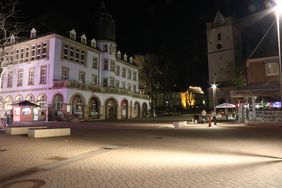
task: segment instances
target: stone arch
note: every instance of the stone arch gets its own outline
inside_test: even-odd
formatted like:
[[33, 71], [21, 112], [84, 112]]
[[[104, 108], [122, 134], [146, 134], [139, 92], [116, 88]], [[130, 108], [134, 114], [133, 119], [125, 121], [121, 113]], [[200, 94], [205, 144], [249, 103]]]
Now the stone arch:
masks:
[[21, 95], [17, 95], [15, 98], [15, 102], [18, 103], [22, 101], [23, 101], [23, 96]]
[[80, 94], [74, 94], [71, 98], [70, 102], [71, 104], [72, 109], [72, 113], [74, 116], [75, 117], [80, 119], [84, 118], [84, 113], [85, 101], [84, 97]]
[[89, 112], [89, 118], [92, 119], [99, 119], [100, 117], [100, 112], [101, 102], [99, 98], [100, 97], [94, 96], [92, 96], [89, 100], [88, 104]]
[[7, 110], [12, 110], [12, 106], [13, 100], [12, 95], [11, 97], [10, 95], [6, 97], [4, 102], [5, 104], [4, 105], [4, 109]]
[[128, 119], [129, 105], [128, 101], [129, 100], [123, 99], [120, 104], [121, 115], [121, 119]]
[[25, 100], [29, 101], [33, 103], [35, 102], [35, 98], [33, 94], [28, 94], [25, 98]]
[[118, 104], [117, 100], [113, 98], [110, 98], [106, 100], [105, 103], [105, 118], [108, 119], [117, 119], [118, 105]]
[[55, 111], [60, 110], [64, 109], [63, 108], [64, 98], [63, 94], [59, 93], [57, 93], [53, 96], [52, 105], [53, 103], [53, 107]]
[[148, 114], [148, 107], [147, 103], [143, 103], [142, 106], [142, 117], [146, 117]]
[[141, 112], [140, 103], [136, 101], [134, 104], [134, 117], [138, 118], [141, 117]]
[[39, 105], [38, 114], [39, 112], [39, 120], [46, 120], [47, 108], [47, 95], [43, 93], [42, 93], [38, 95], [37, 100], [37, 105]]

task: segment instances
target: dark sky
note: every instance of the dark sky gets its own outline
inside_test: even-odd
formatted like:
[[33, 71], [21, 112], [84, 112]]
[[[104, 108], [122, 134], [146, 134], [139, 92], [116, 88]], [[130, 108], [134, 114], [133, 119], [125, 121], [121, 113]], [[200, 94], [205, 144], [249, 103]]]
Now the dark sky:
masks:
[[[265, 0], [208, 0], [204, 1], [194, 0], [120, 0], [105, 0], [106, 7], [112, 14], [116, 22], [116, 37], [118, 45], [118, 49], [130, 55], [149, 52], [166, 55], [171, 58], [173, 65], [179, 70], [175, 73], [179, 76], [175, 81], [181, 88], [191, 85], [207, 86], [208, 82], [207, 57], [206, 50], [206, 36], [205, 23], [212, 20], [215, 16], [216, 10], [220, 10], [224, 16], [242, 17], [259, 10], [265, 9]], [[60, 15], [56, 21], [62, 18], [66, 19], [72, 24], [67, 25], [66, 31], [72, 27], [76, 29], [77, 33], [86, 33], [89, 38], [95, 37], [92, 32], [94, 25], [93, 21], [96, 13], [100, 5], [101, 0], [81, 0], [77, 1], [63, 0], [54, 1], [50, 0], [41, 1], [35, 0], [21, 0], [20, 3], [21, 12], [27, 20], [33, 21], [50, 14]], [[40, 32], [44, 32], [48, 25], [47, 23], [45, 28], [37, 28]]]

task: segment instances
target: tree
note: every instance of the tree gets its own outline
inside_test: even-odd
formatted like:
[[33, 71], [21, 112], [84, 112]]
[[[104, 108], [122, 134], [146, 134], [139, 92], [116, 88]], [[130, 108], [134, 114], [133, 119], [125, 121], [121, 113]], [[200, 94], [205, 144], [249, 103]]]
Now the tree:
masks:
[[7, 62], [7, 58], [5, 58], [6, 53], [7, 55], [7, 51], [6, 49], [13, 40], [16, 40], [16, 36], [20, 35], [18, 34], [24, 31], [24, 29], [28, 26], [23, 22], [19, 22], [20, 18], [17, 15], [16, 5], [18, 4], [18, 0], [1, 0], [0, 3], [0, 67], [2, 71], [3, 65], [4, 67]]

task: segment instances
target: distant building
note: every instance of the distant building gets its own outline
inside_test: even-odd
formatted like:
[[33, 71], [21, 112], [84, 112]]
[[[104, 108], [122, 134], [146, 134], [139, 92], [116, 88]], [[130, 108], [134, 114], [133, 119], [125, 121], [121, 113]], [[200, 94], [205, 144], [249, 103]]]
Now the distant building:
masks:
[[68, 37], [63, 36], [56, 33], [48, 34], [41, 36], [37, 36], [35, 28], [31, 30], [30, 39], [20, 42], [16, 42], [11, 39], [11, 43], [5, 50], [5, 59], [3, 69], [1, 76], [0, 107], [3, 110], [8, 111], [12, 109], [12, 104], [25, 100], [35, 103], [39, 105], [38, 112], [39, 115], [38, 120], [58, 119], [58, 117], [65, 119], [70, 119], [74, 117], [81, 119], [116, 119], [142, 117], [147, 115], [149, 108], [149, 96], [139, 93], [139, 68], [133, 63], [133, 59], [125, 54], [121, 54], [117, 49], [117, 45], [115, 41], [115, 23], [110, 13], [102, 7], [99, 17], [98, 27], [100, 26], [97, 38], [89, 40], [84, 34], [78, 36], [75, 30], [71, 30]]

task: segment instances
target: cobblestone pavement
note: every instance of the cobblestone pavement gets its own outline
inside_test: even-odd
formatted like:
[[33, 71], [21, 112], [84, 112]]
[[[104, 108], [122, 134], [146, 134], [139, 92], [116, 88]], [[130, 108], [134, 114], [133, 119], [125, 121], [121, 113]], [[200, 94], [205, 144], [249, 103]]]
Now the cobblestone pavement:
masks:
[[61, 137], [34, 139], [24, 136], [11, 136], [0, 132], [0, 187], [21, 188], [30, 187], [59, 188], [80, 188], [143, 187], [229, 187], [256, 187], [282, 187], [282, 152], [281, 148], [282, 142], [282, 127], [274, 126], [247, 126], [239, 124], [227, 124], [219, 123], [218, 126], [207, 127], [207, 124], [191, 124], [177, 129], [172, 127], [172, 123], [122, 121], [114, 122], [96, 121], [98, 122], [64, 123], [48, 123], [48, 127], [64, 126], [71, 127], [72, 133], [71, 137]]

